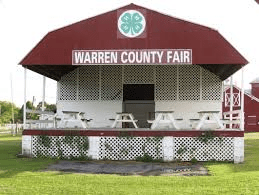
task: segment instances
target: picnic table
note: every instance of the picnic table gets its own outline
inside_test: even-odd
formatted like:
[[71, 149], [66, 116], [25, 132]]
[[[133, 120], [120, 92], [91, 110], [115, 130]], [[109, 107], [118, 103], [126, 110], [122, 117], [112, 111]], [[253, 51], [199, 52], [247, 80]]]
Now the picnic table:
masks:
[[152, 123], [151, 128], [151, 129], [155, 129], [156, 128], [161, 124], [165, 124], [169, 125], [170, 128], [180, 129], [179, 128], [176, 124], [176, 121], [173, 115], [174, 111], [156, 111], [158, 112], [154, 112], [158, 114], [156, 118], [154, 119], [156, 120], [148, 120], [148, 123]]
[[116, 115], [116, 117], [112, 126], [112, 128], [116, 128], [117, 124], [125, 122], [132, 123], [136, 129], [137, 127], [138, 129], [137, 123], [136, 125], [137, 120], [134, 120], [134, 117], [132, 113], [124, 112], [117, 112]]
[[198, 124], [195, 129], [198, 130], [200, 130], [202, 126], [204, 126], [206, 122], [215, 123], [217, 124], [219, 128], [224, 129], [224, 127], [221, 121], [220, 120], [219, 115], [218, 115], [220, 111], [202, 111], [198, 112], [200, 116], [200, 120], [199, 120]]
[[76, 111], [63, 111], [62, 110], [63, 114], [60, 119], [61, 120], [60, 123], [59, 127], [64, 128], [85, 128], [89, 127], [88, 122], [92, 120], [93, 119], [89, 119], [89, 120], [84, 118], [84, 112]]

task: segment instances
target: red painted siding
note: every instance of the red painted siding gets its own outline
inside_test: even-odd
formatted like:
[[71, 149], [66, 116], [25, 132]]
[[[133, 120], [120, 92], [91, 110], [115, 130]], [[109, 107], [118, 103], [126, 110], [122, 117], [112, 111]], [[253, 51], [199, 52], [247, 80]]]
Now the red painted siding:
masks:
[[[244, 129], [245, 127], [245, 132], [259, 132], [259, 123], [258, 125], [259, 119], [259, 102], [258, 102], [247, 95], [245, 93], [244, 100], [244, 106], [245, 120], [245, 124]], [[225, 104], [225, 98], [222, 104], [222, 112], [226, 112], [230, 110], [230, 107], [226, 107]], [[233, 93], [239, 93], [239, 90], [235, 87], [233, 87]], [[230, 93], [230, 88], [224, 92], [224, 96], [222, 97], [225, 97], [225, 93], [225, 92]], [[233, 110], [237, 110], [241, 108], [239, 107], [233, 107]], [[240, 102], [241, 100], [241, 93], [240, 95]], [[256, 117], [251, 117], [251, 116], [255, 116]]]
[[[223, 64], [225, 65], [230, 64], [241, 65], [249, 62], [214, 29], [168, 16], [133, 4], [131, 4], [119, 9], [96, 16], [48, 33], [38, 44], [20, 63], [23, 65], [71, 65], [72, 61], [72, 50], [78, 50], [82, 49], [87, 50], [134, 49], [166, 49], [173, 48], [177, 49], [182, 48], [189, 48], [193, 50], [193, 64]], [[146, 14], [146, 38], [117, 38], [117, 12], [121, 10], [135, 9], [139, 11], [144, 10]]]
[[[159, 136], [163, 136], [184, 137], [197, 137], [201, 135], [205, 132], [203, 131], [192, 130], [178, 131], [160, 130], [156, 131], [152, 130], [120, 130], [116, 129], [104, 130], [100, 129], [96, 130], [97, 129], [87, 130], [37, 130], [31, 129], [29, 130], [25, 130], [23, 131], [23, 135], [39, 135], [60, 136], [135, 136], [142, 137]], [[215, 130], [213, 132], [215, 136], [232, 137], [244, 137], [244, 132], [242, 131], [225, 131]]]
[[251, 94], [252, 92], [252, 95], [258, 98], [259, 98], [259, 83], [251, 83], [252, 89]]

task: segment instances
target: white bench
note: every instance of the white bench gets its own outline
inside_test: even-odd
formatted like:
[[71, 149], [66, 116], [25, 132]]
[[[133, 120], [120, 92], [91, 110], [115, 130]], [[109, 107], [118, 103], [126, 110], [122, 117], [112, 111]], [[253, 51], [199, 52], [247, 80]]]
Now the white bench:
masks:
[[[167, 124], [171, 122], [170, 120], [162, 120], [164, 121], [160, 121], [160, 123], [165, 124]], [[147, 122], [151, 124], [154, 123], [155, 120], [147, 120]], [[177, 121], [181, 121], [184, 119], [180, 118], [178, 118], [173, 120]]]

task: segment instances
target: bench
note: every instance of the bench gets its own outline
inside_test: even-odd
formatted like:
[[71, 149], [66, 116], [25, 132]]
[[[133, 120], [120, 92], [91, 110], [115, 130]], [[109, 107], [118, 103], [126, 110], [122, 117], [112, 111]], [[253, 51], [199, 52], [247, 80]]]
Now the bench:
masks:
[[81, 120], [86, 122], [90, 122], [94, 119], [89, 119], [83, 118]]
[[189, 119], [190, 123], [190, 127], [192, 128], [196, 128], [196, 127], [198, 124], [200, 120], [201, 119]]
[[[160, 123], [169, 123], [171, 121], [167, 120], [162, 120], [164, 121], [160, 121]], [[152, 124], [152, 122], [153, 124], [155, 120], [147, 120], [147, 122]], [[179, 121], [183, 120], [183, 118], [178, 118], [176, 119], [173, 120]]]

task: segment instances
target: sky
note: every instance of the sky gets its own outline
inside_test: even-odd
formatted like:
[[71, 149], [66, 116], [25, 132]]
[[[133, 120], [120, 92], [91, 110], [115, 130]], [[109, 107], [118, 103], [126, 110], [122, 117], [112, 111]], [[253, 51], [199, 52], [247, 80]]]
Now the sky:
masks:
[[[244, 85], [246, 89], [250, 88], [250, 82], [259, 76], [259, 4], [254, 0], [220, 0], [216, 1], [200, 0], [162, 0], [130, 0], [99, 0], [95, 1], [85, 0], [23, 0], [0, 0], [0, 101], [13, 101], [17, 106], [21, 106], [24, 101], [24, 70], [19, 63], [46, 34], [51, 31], [62, 27], [118, 8], [132, 3], [172, 16], [216, 29], [249, 61], [248, 65], [244, 67]], [[43, 88], [43, 80], [42, 75], [27, 70], [27, 100], [32, 101], [34, 95], [37, 103], [42, 100]], [[46, 99], [47, 103], [56, 103], [56, 82], [50, 79], [46, 79]], [[241, 71], [233, 75], [234, 83], [241, 87]]]

